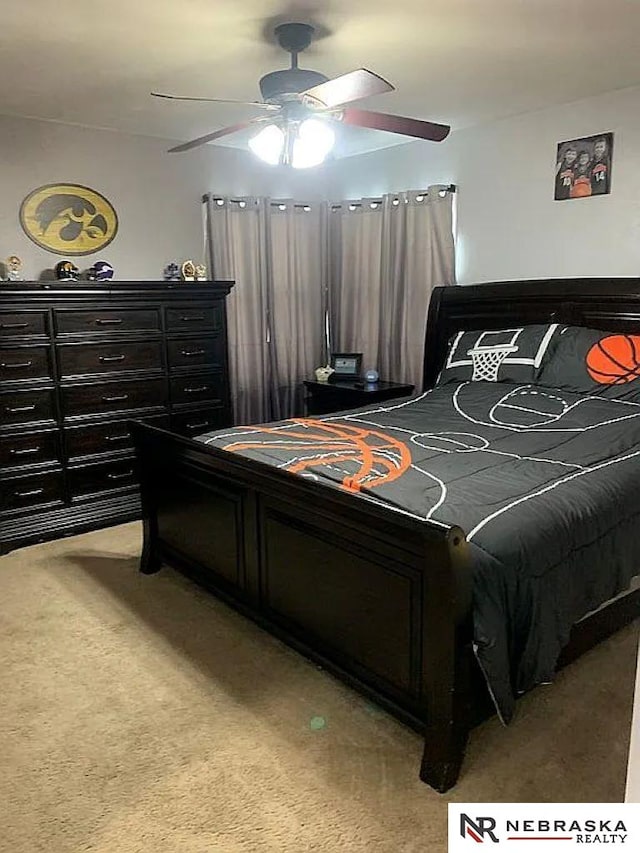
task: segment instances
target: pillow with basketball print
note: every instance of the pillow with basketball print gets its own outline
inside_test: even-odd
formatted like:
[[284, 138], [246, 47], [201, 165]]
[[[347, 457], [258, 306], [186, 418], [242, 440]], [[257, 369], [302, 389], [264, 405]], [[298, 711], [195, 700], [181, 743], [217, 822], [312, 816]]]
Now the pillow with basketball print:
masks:
[[560, 327], [554, 348], [545, 362], [537, 383], [545, 386], [636, 402], [640, 402], [640, 335], [606, 331], [574, 326]]
[[437, 384], [465, 381], [515, 382], [536, 383], [543, 361], [552, 347], [559, 328], [558, 324], [540, 324], [500, 329], [460, 331], [450, 339], [444, 365]]

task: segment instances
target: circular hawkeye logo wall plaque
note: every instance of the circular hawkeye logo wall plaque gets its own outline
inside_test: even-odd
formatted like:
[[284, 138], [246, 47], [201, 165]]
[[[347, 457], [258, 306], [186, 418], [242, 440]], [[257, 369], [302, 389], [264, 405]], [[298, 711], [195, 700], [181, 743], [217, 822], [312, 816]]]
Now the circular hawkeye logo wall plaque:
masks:
[[20, 222], [27, 236], [39, 246], [56, 254], [68, 256], [79, 256], [92, 254], [101, 250], [113, 240], [117, 233], [118, 221], [114, 208], [104, 196], [85, 186], [74, 184], [49, 184], [33, 190], [23, 201], [20, 210]]

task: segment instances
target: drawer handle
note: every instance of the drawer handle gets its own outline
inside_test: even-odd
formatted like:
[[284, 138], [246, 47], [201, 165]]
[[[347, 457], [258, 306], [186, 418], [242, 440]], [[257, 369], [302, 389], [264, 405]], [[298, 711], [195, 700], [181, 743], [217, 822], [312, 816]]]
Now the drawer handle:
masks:
[[19, 456], [37, 453], [41, 450], [40, 446], [30, 448], [18, 449], [11, 448], [10, 453], [12, 455]]
[[37, 405], [33, 404], [29, 405], [17, 407], [6, 407], [6, 411], [10, 413], [17, 413], [21, 412], [34, 411]]
[[182, 350], [180, 354], [184, 357], [195, 357], [200, 356], [205, 354], [205, 349], [197, 349], [195, 350]]
[[105, 436], [105, 440], [111, 442], [127, 441], [130, 439], [130, 435], [128, 434], [119, 434], [109, 435]]
[[95, 324], [100, 325], [117, 325], [122, 324], [123, 320], [122, 318], [99, 318], [95, 320]]
[[125, 360], [125, 354], [120, 355], [104, 356], [99, 356], [99, 361], [104, 363], [113, 362], [120, 362]]
[[44, 488], [43, 487], [31, 490], [22, 492], [18, 491], [14, 492], [14, 495], [21, 498], [35, 496], [44, 493]]
[[23, 322], [19, 323], [0, 323], [0, 328], [5, 329], [12, 329], [27, 328], [30, 324], [27, 322]]
[[129, 394], [121, 394], [123, 395], [103, 396], [101, 398], [103, 402], [113, 402], [124, 401], [129, 398]]
[[132, 469], [129, 469], [128, 471], [121, 473], [107, 473], [107, 479], [114, 480], [118, 480], [125, 479], [131, 477], [134, 473]]
[[15, 368], [13, 369], [26, 368], [31, 367], [33, 363], [32, 361], [28, 361], [20, 363], [18, 362], [12, 363], [4, 362], [0, 363], [0, 367], [5, 368]]
[[201, 321], [205, 320], [205, 315], [201, 314], [196, 315], [184, 315], [180, 317], [180, 321], [183, 322]]
[[205, 385], [200, 386], [190, 387], [184, 387], [184, 393], [195, 393], [204, 392], [209, 390], [209, 386]]
[[187, 429], [196, 429], [206, 427], [210, 425], [212, 423], [209, 421], [204, 421], [200, 422], [192, 423], [187, 423], [186, 426]]

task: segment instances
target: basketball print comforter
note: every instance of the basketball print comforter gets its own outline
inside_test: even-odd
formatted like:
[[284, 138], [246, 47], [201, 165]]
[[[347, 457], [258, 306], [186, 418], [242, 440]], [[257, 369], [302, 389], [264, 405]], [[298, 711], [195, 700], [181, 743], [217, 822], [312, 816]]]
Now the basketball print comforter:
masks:
[[502, 719], [507, 721], [513, 713], [515, 695], [552, 678], [560, 650], [567, 643], [572, 623], [627, 588], [640, 566], [640, 536], [636, 535], [640, 511], [640, 404], [535, 385], [506, 382], [461, 382], [441, 385], [417, 398], [317, 419], [296, 419], [264, 426], [242, 427], [198, 437], [205, 443], [267, 463], [368, 500], [374, 500], [421, 519], [458, 525], [465, 531], [472, 555], [474, 578], [474, 623], [476, 652]]

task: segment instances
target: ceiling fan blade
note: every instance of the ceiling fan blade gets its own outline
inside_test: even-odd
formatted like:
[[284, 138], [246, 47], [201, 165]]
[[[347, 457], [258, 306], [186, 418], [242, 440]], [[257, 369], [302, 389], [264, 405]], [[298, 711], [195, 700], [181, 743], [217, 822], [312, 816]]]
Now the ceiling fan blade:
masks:
[[333, 108], [349, 102], [394, 90], [394, 86], [378, 75], [366, 69], [362, 68], [342, 75], [313, 87], [303, 92], [302, 96], [318, 102], [324, 107]]
[[400, 116], [351, 108], [343, 110], [342, 119], [343, 123], [373, 129], [439, 142], [445, 139], [450, 131], [450, 126]]
[[151, 92], [151, 96], [159, 98], [174, 100], [202, 102], [221, 103], [242, 105], [269, 110], [277, 110], [281, 108], [278, 105], [255, 101], [251, 102], [247, 102], [230, 99], [184, 96], [165, 93]]
[[229, 135], [258, 123], [266, 121], [266, 117], [259, 117], [251, 120], [227, 127], [207, 134], [169, 149], [168, 153], [179, 153], [187, 151], [205, 144], [223, 136]]

